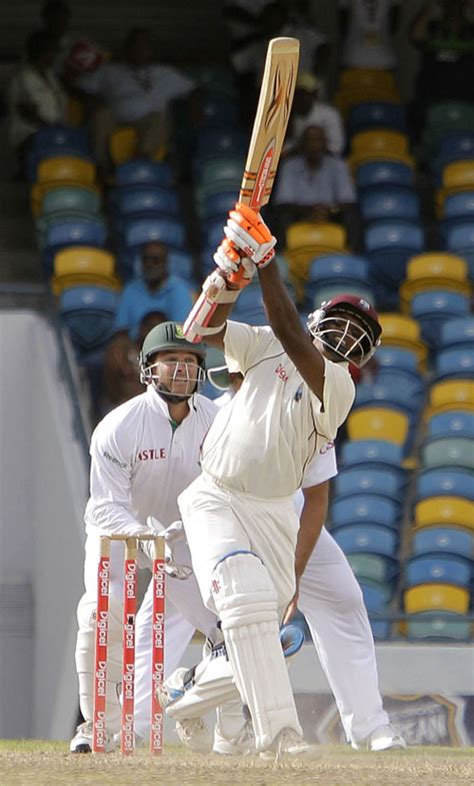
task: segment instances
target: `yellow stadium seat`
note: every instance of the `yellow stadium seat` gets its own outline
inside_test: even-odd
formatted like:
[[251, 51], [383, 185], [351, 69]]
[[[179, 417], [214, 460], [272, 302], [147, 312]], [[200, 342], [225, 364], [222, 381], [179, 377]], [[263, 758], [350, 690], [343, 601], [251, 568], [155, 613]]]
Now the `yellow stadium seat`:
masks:
[[463, 160], [456, 161], [446, 165], [443, 169], [442, 174], [442, 188], [452, 190], [474, 190], [474, 160]]
[[111, 134], [109, 141], [109, 147], [111, 158], [115, 165], [123, 164], [134, 158], [136, 152], [137, 142], [137, 133], [134, 127], [130, 126], [125, 126], [118, 129]]
[[58, 183], [58, 182], [70, 184], [93, 185], [96, 178], [96, 169], [94, 164], [89, 160], [71, 156], [58, 156], [44, 159], [39, 163], [37, 173], [37, 182], [41, 184], [48, 183]]
[[348, 435], [351, 440], [386, 440], [400, 445], [404, 444], [408, 436], [409, 420], [407, 415], [392, 409], [381, 407], [362, 407], [351, 413], [347, 422]]
[[389, 91], [398, 89], [393, 71], [373, 69], [344, 69], [341, 73], [339, 78], [338, 89], [348, 90], [346, 91], [369, 89], [376, 89]]
[[52, 280], [52, 291], [57, 295], [66, 288], [82, 285], [99, 285], [118, 291], [121, 287], [119, 279], [114, 274], [115, 260], [112, 254], [103, 250], [85, 246], [75, 246], [61, 251], [56, 254], [54, 262], [54, 276]]
[[382, 341], [385, 346], [396, 346], [414, 351], [417, 354], [420, 371], [425, 370], [428, 350], [425, 344], [421, 340], [420, 335], [420, 327], [417, 321], [406, 315], [395, 313], [386, 312], [379, 315], [379, 319], [382, 326]]
[[474, 529], [474, 502], [464, 498], [447, 496], [438, 496], [425, 499], [417, 503], [414, 510], [414, 526], [418, 528], [439, 524], [445, 525], [449, 524], [462, 526]]
[[84, 107], [80, 99], [75, 97], [73, 98], [69, 98], [67, 109], [67, 121], [68, 125], [75, 127], [79, 127], [85, 124], [85, 114]]
[[82, 189], [86, 189], [96, 194], [100, 195], [101, 191], [96, 185], [87, 185], [73, 181], [51, 181], [53, 182], [41, 183], [34, 183], [30, 191], [30, 204], [33, 217], [38, 218], [42, 213], [42, 207], [44, 195], [49, 191], [59, 187], [79, 187]]
[[469, 609], [469, 592], [465, 589], [446, 584], [427, 583], [416, 586], [409, 589], [404, 592], [404, 602], [406, 614], [414, 614], [420, 612], [436, 610], [443, 610], [457, 612], [465, 615]]
[[288, 227], [286, 235], [286, 243], [288, 251], [315, 246], [339, 251], [345, 248], [346, 235], [345, 231], [341, 226], [331, 223], [301, 222], [295, 222]]
[[452, 380], [447, 380], [436, 383], [431, 387], [429, 394], [429, 405], [425, 412], [427, 418], [445, 411], [456, 410], [460, 409], [474, 411], [474, 381], [467, 379], [456, 379]]
[[409, 261], [407, 267], [407, 277], [400, 287], [400, 294], [401, 308], [404, 313], [409, 313], [411, 299], [418, 293], [430, 290], [446, 290], [460, 293], [469, 296], [471, 292], [471, 287], [468, 277], [468, 266], [464, 259], [454, 254], [439, 252], [433, 252], [414, 256]]
[[409, 153], [409, 140], [407, 135], [397, 131], [387, 130], [370, 130], [358, 132], [352, 137], [351, 148], [351, 154], [357, 157], [371, 153], [383, 154], [384, 157], [390, 157], [390, 154], [405, 155]]

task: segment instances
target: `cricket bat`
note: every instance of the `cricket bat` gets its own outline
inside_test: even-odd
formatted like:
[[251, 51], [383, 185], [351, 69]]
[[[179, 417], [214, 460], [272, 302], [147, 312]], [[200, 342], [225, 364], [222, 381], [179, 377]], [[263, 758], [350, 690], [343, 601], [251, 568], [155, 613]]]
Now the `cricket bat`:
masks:
[[[257, 211], [269, 201], [285, 136], [292, 105], [298, 71], [299, 51], [299, 42], [296, 38], [283, 37], [273, 39], [269, 42], [257, 109], [238, 200]], [[196, 330], [199, 324], [203, 326], [207, 325], [218, 304], [212, 301], [213, 293], [209, 289], [201, 294], [184, 325], [184, 334], [188, 340], [195, 341], [199, 340]], [[229, 284], [238, 287], [244, 271], [239, 270], [229, 277]]]

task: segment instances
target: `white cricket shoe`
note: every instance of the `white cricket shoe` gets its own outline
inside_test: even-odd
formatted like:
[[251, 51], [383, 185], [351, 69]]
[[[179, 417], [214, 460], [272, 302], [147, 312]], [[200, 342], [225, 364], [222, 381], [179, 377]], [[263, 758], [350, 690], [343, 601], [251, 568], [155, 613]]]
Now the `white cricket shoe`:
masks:
[[[92, 721], [86, 721], [77, 727], [75, 736], [73, 738], [70, 743], [70, 752], [75, 753], [92, 753], [92, 743], [93, 739], [92, 726]], [[117, 748], [116, 742], [112, 736], [107, 734], [105, 749], [107, 753], [112, 752]]]
[[368, 750], [373, 752], [377, 752], [394, 749], [406, 749], [407, 745], [405, 740], [393, 726], [389, 725], [385, 725], [378, 728], [373, 732], [364, 740], [356, 743], [352, 743], [352, 747], [358, 750]]
[[186, 747], [195, 752], [205, 754], [210, 753], [212, 749], [212, 738], [209, 729], [201, 718], [193, 718], [175, 722], [175, 731], [180, 740]]
[[270, 747], [260, 753], [260, 758], [267, 761], [273, 761], [277, 762], [284, 757], [314, 757], [316, 754], [316, 747], [305, 742], [301, 736], [293, 729], [289, 728], [284, 728], [277, 734]]
[[214, 733], [214, 737], [213, 752], [220, 755], [233, 756], [247, 756], [256, 754], [254, 733], [252, 725], [250, 721], [246, 722], [239, 734], [230, 739], [222, 736], [216, 727]]

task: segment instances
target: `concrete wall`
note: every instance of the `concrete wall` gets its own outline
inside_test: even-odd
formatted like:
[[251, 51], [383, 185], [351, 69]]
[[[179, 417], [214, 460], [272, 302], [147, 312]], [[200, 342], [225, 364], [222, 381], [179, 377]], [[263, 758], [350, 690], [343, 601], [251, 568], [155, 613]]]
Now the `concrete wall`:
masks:
[[0, 313], [0, 704], [0, 737], [68, 738], [75, 722], [78, 700], [73, 654], [76, 629], [75, 607], [82, 591], [83, 537], [82, 515], [87, 495], [87, 465], [74, 433], [72, 409], [61, 368], [55, 333], [44, 318], [32, 312], [21, 311]]

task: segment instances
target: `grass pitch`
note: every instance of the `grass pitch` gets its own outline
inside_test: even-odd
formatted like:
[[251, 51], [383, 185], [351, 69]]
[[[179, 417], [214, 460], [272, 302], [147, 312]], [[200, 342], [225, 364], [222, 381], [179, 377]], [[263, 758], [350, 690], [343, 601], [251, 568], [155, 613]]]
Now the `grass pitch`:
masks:
[[117, 753], [98, 756], [69, 754], [66, 743], [27, 740], [23, 741], [0, 740], [0, 786], [131, 786], [136, 783], [140, 786], [270, 786], [310, 784], [323, 784], [327, 786], [412, 786], [474, 786], [474, 748], [457, 749], [428, 747], [374, 754], [354, 751], [345, 746], [320, 746], [317, 757], [311, 760], [270, 764], [253, 757], [237, 759], [212, 755], [204, 756], [195, 755], [178, 746], [167, 746], [161, 758], [153, 758], [144, 750], [139, 750], [131, 757], [124, 757]]

